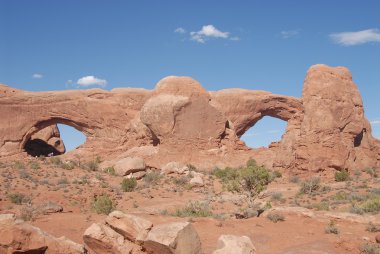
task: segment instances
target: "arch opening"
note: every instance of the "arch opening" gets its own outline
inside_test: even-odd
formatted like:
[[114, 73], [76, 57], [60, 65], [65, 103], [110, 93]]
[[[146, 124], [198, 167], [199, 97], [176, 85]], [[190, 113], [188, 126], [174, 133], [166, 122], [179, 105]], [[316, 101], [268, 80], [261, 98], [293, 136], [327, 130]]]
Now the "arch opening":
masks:
[[287, 121], [282, 120], [278, 118], [268, 116], [264, 116], [246, 131], [240, 138], [241, 140], [245, 142], [246, 146], [252, 148], [269, 147], [272, 143], [281, 141], [282, 137], [286, 130], [287, 125]]
[[60, 155], [73, 150], [84, 143], [87, 138], [84, 133], [80, 131], [77, 125], [66, 120], [52, 119], [52, 120], [40, 122], [33, 126], [25, 136], [23, 142], [22, 149], [29, 155], [34, 157], [43, 156], [53, 156]]

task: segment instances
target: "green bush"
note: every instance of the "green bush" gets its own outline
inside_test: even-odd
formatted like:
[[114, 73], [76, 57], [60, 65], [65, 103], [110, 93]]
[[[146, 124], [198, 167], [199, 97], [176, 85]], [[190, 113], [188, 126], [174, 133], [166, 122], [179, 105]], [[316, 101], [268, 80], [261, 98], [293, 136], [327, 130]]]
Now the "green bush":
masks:
[[266, 189], [272, 178], [270, 173], [265, 167], [261, 166], [257, 166], [255, 161], [251, 159], [247, 163], [247, 167], [236, 169], [228, 167], [224, 169], [220, 169], [218, 168], [213, 171], [213, 175], [221, 179], [224, 188], [231, 192], [243, 192], [247, 195], [250, 207], [252, 208], [253, 202], [260, 192]]
[[349, 180], [350, 176], [349, 177], [349, 172], [345, 170], [341, 170], [343, 171], [339, 171], [335, 172], [335, 179], [337, 182], [341, 182]]
[[93, 200], [92, 205], [91, 203], [92, 208], [96, 213], [100, 214], [104, 214], [108, 215], [110, 212], [114, 210], [114, 208], [115, 208], [113, 203], [109, 196], [106, 194], [102, 194], [104, 195], [99, 196]]
[[282, 177], [282, 173], [279, 171], [276, 170], [272, 172], [273, 178], [281, 178]]
[[124, 192], [131, 192], [136, 188], [137, 184], [137, 182], [135, 178], [124, 178], [121, 184], [121, 187]]
[[213, 215], [211, 211], [210, 211], [207, 203], [196, 201], [191, 201], [183, 208], [177, 209], [173, 215], [173, 216], [182, 217], [209, 217]]
[[361, 206], [364, 211], [365, 212], [372, 213], [376, 213], [380, 212], [380, 197], [378, 196], [375, 196], [371, 197], [365, 201], [364, 202]]

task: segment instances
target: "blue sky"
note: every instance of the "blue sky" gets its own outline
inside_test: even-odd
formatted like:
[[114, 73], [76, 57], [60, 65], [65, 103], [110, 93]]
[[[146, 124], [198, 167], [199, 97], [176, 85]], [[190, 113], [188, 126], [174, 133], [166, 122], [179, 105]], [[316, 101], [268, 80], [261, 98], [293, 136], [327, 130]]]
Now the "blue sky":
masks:
[[[380, 138], [380, 117], [378, 96], [380, 92], [380, 1], [370, 0], [323, 0], [315, 1], [285, 0], [269, 1], [195, 0], [191, 1], [171, 0], [162, 1], [70, 0], [0, 0], [0, 82], [18, 88], [33, 91], [76, 89], [98, 86], [108, 90], [117, 87], [141, 87], [152, 89], [159, 80], [168, 75], [185, 75], [195, 77], [208, 91], [236, 87], [269, 91], [285, 95], [300, 96], [306, 71], [312, 64], [323, 63], [334, 66], [345, 66], [350, 69], [363, 97], [367, 117], [372, 123], [374, 135]], [[260, 146], [280, 138], [285, 125], [278, 120], [265, 118], [257, 124], [257, 131], [249, 130], [244, 138], [250, 146]], [[77, 140], [69, 130], [68, 138], [63, 139], [69, 148]]]

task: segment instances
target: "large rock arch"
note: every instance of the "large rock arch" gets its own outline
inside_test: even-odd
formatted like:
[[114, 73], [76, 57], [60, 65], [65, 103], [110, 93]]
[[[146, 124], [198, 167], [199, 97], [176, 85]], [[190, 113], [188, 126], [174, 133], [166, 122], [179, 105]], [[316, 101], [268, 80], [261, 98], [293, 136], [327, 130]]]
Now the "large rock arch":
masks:
[[[306, 76], [302, 98], [278, 95], [269, 92], [238, 89], [227, 89], [209, 93], [196, 81], [188, 77], [168, 77], [158, 82], [154, 90], [127, 88], [106, 91], [99, 89], [53, 92], [26, 92], [0, 84], [0, 156], [22, 153], [26, 141], [35, 133], [47, 126], [62, 123], [73, 126], [87, 136], [87, 141], [77, 152], [108, 157], [135, 155], [144, 157], [149, 164], [156, 167], [173, 160], [185, 163], [190, 163], [207, 168], [226, 165], [236, 166], [253, 157], [271, 167], [319, 171], [328, 169], [349, 170], [366, 167], [380, 167], [380, 142], [371, 136], [371, 126], [364, 115], [363, 105], [360, 94], [348, 70], [342, 67], [335, 68], [322, 65], [315, 65], [310, 68]], [[249, 149], [238, 138], [264, 116], [271, 116], [288, 122], [287, 128], [282, 140], [266, 149]]]

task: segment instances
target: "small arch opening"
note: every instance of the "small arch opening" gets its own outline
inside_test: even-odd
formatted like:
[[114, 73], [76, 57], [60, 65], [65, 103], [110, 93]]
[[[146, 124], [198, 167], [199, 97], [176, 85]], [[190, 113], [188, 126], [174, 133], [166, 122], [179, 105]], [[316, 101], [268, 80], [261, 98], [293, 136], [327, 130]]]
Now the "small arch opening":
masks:
[[282, 139], [282, 135], [285, 133], [287, 125], [286, 121], [277, 118], [266, 116], [259, 120], [256, 124], [250, 128], [241, 136], [241, 140], [243, 140], [248, 147], [252, 148], [269, 147], [273, 142], [278, 142]]
[[62, 139], [66, 148], [66, 152], [69, 152], [75, 149], [86, 142], [86, 136], [75, 128], [68, 125], [62, 124], [58, 124], [58, 128], [60, 132], [61, 139]]

